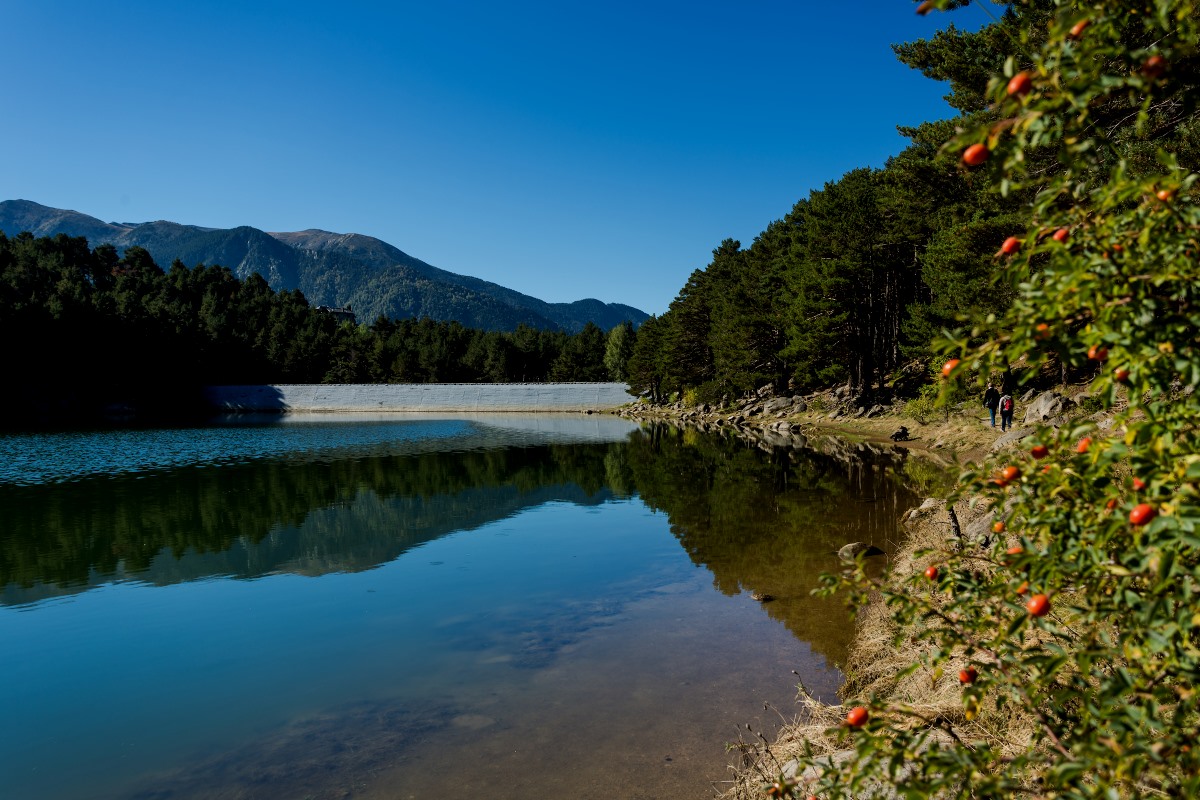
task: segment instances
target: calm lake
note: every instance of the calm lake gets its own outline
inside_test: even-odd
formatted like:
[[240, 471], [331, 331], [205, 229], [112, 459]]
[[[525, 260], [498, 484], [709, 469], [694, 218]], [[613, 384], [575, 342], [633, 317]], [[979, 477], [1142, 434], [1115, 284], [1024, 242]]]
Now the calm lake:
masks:
[[[920, 468], [902, 458], [835, 446], [766, 451], [731, 438], [584, 415], [411, 415], [238, 418], [200, 427], [0, 435], [0, 687], [5, 723], [0, 732], [0, 795], [30, 800], [225, 798], [710, 798], [729, 776], [727, 745], [752, 727], [769, 732], [795, 713], [796, 682], [833, 701], [852, 626], [842, 602], [812, 599], [820, 572], [839, 569], [834, 550], [852, 540], [892, 548], [898, 516], [915, 501]], [[750, 592], [774, 594], [774, 602], [756, 603]]]

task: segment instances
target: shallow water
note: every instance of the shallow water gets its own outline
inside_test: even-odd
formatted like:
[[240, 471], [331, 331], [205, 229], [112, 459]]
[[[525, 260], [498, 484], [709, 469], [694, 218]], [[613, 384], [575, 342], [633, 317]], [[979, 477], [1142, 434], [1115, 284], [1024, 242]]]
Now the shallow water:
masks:
[[[419, 798], [445, 796], [703, 797], [728, 776], [726, 745], [751, 725], [769, 731], [794, 712], [795, 683], [833, 699], [851, 627], [842, 603], [811, 598], [820, 571], [838, 568], [833, 551], [848, 540], [869, 541], [887, 550], [898, 513], [912, 501], [901, 460], [833, 457], [814, 451], [763, 451], [742, 444], [603, 416], [241, 418], [200, 428], [0, 436], [0, 636], [10, 657], [0, 661], [0, 692], [7, 714], [0, 740], [0, 765], [6, 796], [36, 798]], [[751, 590], [777, 597], [764, 605], [749, 599]]]

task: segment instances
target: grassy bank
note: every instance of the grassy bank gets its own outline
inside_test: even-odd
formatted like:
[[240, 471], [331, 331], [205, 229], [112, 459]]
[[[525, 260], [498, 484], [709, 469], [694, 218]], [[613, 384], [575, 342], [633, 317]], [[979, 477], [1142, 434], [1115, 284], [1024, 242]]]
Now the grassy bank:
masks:
[[[806, 398], [803, 411], [754, 413], [762, 403], [723, 409], [635, 406], [622, 410], [625, 415], [695, 425], [710, 429], [735, 429], [742, 437], [770, 441], [770, 433], [782, 430], [810, 437], [829, 433], [840, 438], [906, 448], [956, 476], [961, 466], [984, 461], [1002, 432], [991, 426], [986, 409], [975, 403], [933, 416], [905, 415], [903, 405], [876, 416], [829, 418], [831, 399], [819, 395]], [[917, 660], [921, 646], [917, 631], [900, 632], [879, 595], [857, 611], [854, 643], [842, 670], [845, 676], [842, 699], [874, 695], [907, 702], [932, 717], [945, 716], [965, 723], [956, 669], [939, 678], [920, 672], [899, 676]], [[845, 748], [844, 729], [838, 727], [847, 709], [809, 698], [800, 686], [798, 704], [787, 722], [772, 741], [749, 733], [736, 745], [743, 755], [742, 768], [724, 797], [735, 800], [766, 797], [763, 786], [793, 765], [789, 763], [807, 747], [819, 754], [833, 755]], [[944, 546], [952, 534], [949, 515], [943, 502], [928, 501], [920, 508], [909, 511], [897, 524], [902, 530], [902, 547], [893, 556], [890, 581], [897, 586], [926, 567], [918, 552]], [[1015, 720], [1002, 721], [980, 718], [972, 728], [975, 735], [996, 738], [1027, 735], [1026, 727]], [[990, 523], [990, 511], [961, 502], [955, 506], [959, 525], [967, 531]], [[890, 437], [902, 426], [909, 430], [910, 440], [895, 444]]]
[[[730, 789], [722, 796], [729, 800], [769, 797], [769, 785], [781, 775], [797, 783], [795, 796], [806, 797], [806, 773], [798, 773], [795, 760], [806, 752], [838, 762], [851, 746], [844, 719], [850, 707], [871, 697], [878, 703], [900, 705], [913, 711], [914, 726], [927, 719], [930, 729], [949, 722], [961, 738], [977, 742], [984, 741], [1001, 753], [1027, 746], [1036, 731], [1033, 719], [987, 704], [968, 716], [958, 671], [968, 667], [966, 659], [953, 659], [937, 671], [920, 666], [922, 658], [934, 645], [923, 635], [923, 625], [898, 625], [880, 592], [874, 592], [857, 608], [855, 636], [846, 663], [841, 666], [846, 679], [839, 693], [845, 705], [828, 705], [808, 696], [800, 685], [795, 718], [781, 728], [774, 740], [750, 735], [737, 745], [744, 755], [743, 766]], [[786, 416], [783, 420], [807, 433], [825, 432], [851, 439], [887, 442], [900, 425], [907, 427], [912, 438], [901, 445], [939, 462], [946, 469], [955, 470], [984, 462], [992, 452], [1003, 432], [991, 426], [986, 409], [970, 404], [931, 419], [907, 416], [900, 410], [869, 418], [831, 420], [819, 402], [815, 409]], [[944, 550], [955, 541], [981, 543], [1009, 535], [992, 531], [996, 508], [966, 498], [953, 504], [953, 519], [944, 499], [931, 498], [896, 521], [904, 536], [881, 588], [898, 592], [936, 560], [929, 552]], [[878, 787], [873, 796], [899, 796], [887, 787]], [[1088, 414], [1077, 405], [1069, 416], [1077, 421]], [[1058, 391], [1069, 396], [1082, 388], [1058, 387]], [[995, 568], [981, 563], [982, 570]]]
[[[803, 775], [797, 775], [794, 760], [806, 751], [836, 760], [851, 747], [843, 721], [848, 708], [870, 697], [878, 703], [902, 705], [914, 712], [914, 718], [952, 724], [958, 735], [973, 741], [986, 741], [1000, 752], [1026, 746], [1035, 732], [1032, 720], [986, 704], [968, 719], [958, 672], [968, 666], [965, 659], [953, 659], [938, 670], [914, 668], [933, 646], [920, 626], [898, 626], [881, 592], [874, 592], [857, 606], [855, 637], [846, 661], [841, 667], [846, 679], [839, 693], [846, 705], [828, 705], [806, 695], [801, 685], [793, 718], [772, 738], [748, 733], [736, 745], [743, 755], [742, 768], [723, 797], [733, 800], [767, 797], [766, 787], [782, 773], [799, 783], [796, 796], [806, 797]], [[639, 408], [632, 415], [661, 418], [711, 428], [734, 427], [742, 436], [769, 438], [780, 431], [812, 437], [823, 434], [893, 446], [891, 435], [902, 426], [908, 429], [910, 440], [894, 445], [907, 448], [954, 474], [986, 460], [1003, 434], [991, 426], [986, 409], [974, 401], [935, 415], [911, 416], [901, 404], [870, 417], [843, 414], [830, 420], [833, 403], [829, 396], [806, 397], [801, 409], [763, 410], [764, 399], [729, 409]], [[953, 505], [957, 536], [945, 500], [932, 498], [897, 521], [903, 544], [894, 555], [883, 589], [900, 591], [935, 559], [927, 552], [943, 550], [954, 540], [977, 541], [1003, 536], [992, 531], [995, 508], [965, 499]], [[1067, 416], [1078, 419], [1089, 415], [1078, 403]], [[1068, 396], [1083, 391], [1081, 387], [1058, 387], [1057, 391]], [[882, 786], [877, 796], [890, 796]]]

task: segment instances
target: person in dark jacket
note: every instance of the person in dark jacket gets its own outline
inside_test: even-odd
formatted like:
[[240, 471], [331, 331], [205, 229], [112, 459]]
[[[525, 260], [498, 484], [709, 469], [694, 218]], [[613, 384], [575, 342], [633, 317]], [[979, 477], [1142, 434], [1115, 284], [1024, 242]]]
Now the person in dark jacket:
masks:
[[983, 399], [984, 406], [988, 408], [992, 427], [996, 427], [996, 414], [999, 404], [1001, 395], [994, 385], [989, 383], [985, 392]]

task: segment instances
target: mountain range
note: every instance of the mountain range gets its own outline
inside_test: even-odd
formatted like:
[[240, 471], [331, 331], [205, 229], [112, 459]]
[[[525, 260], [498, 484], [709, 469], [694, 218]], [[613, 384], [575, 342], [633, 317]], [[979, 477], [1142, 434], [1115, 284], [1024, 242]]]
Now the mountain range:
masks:
[[67, 235], [87, 238], [92, 247], [108, 242], [121, 251], [137, 245], [147, 250], [164, 269], [177, 259], [187, 265], [223, 265], [243, 279], [256, 271], [276, 290], [299, 289], [312, 305], [351, 306], [360, 321], [371, 322], [381, 315], [394, 318], [428, 317], [441, 321], [456, 320], [469, 328], [509, 331], [523, 323], [534, 328], [578, 332], [590, 321], [607, 330], [627, 320], [639, 326], [649, 315], [631, 306], [588, 299], [567, 303], [550, 303], [475, 277], [452, 273], [430, 265], [377, 238], [354, 233], [342, 234], [315, 229], [293, 232], [267, 232], [248, 226], [220, 229], [160, 221], [137, 223], [106, 222], [79, 212], [48, 207], [28, 200], [0, 201], [0, 231], [11, 237], [25, 230], [37, 236]]

